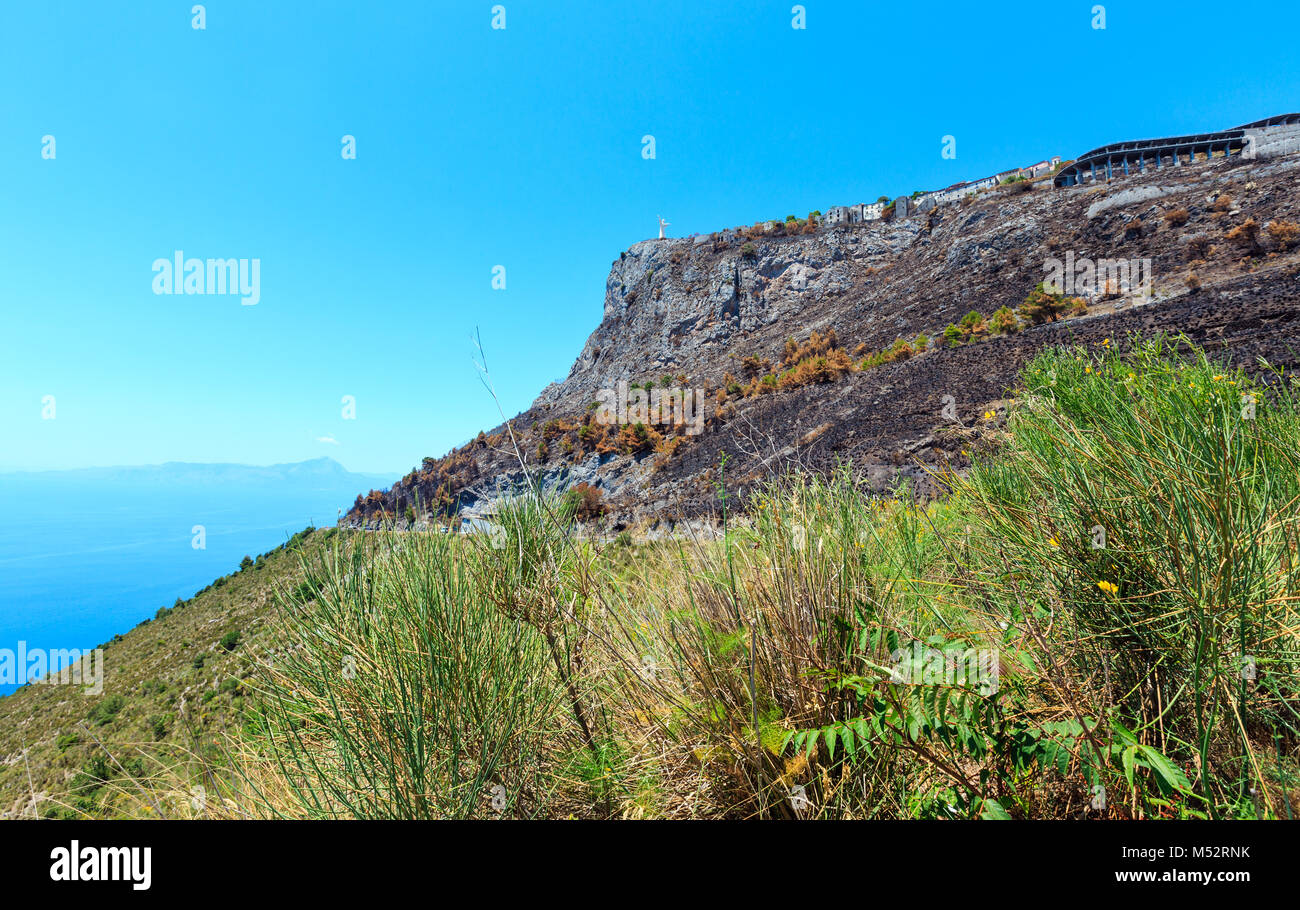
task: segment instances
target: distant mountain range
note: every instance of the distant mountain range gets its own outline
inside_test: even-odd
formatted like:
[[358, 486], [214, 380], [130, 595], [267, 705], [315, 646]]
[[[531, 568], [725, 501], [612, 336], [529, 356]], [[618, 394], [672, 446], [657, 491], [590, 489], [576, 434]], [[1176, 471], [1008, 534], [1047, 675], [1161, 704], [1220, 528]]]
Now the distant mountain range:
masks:
[[54, 483], [59, 485], [104, 484], [128, 486], [204, 486], [227, 485], [250, 486], [289, 483], [301, 488], [336, 488], [343, 485], [354, 485], [359, 494], [377, 486], [387, 487], [401, 476], [397, 474], [352, 473], [332, 458], [323, 457], [300, 462], [259, 466], [230, 463], [204, 463], [170, 462], [157, 465], [102, 467], [68, 470], [0, 473], [0, 486], [10, 487]]

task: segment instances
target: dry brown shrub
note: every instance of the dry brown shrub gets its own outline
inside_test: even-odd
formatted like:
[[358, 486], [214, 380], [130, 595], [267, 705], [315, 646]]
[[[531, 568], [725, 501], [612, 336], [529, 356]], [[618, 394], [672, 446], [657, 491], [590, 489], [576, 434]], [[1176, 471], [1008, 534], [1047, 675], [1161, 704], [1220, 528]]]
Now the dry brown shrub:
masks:
[[1262, 250], [1259, 240], [1259, 226], [1254, 218], [1248, 218], [1246, 221], [1231, 230], [1224, 237], [1246, 253], [1249, 258], [1258, 255]]
[[1297, 245], [1297, 241], [1300, 241], [1300, 226], [1291, 221], [1280, 219], [1275, 219], [1268, 224], [1267, 231], [1270, 237], [1278, 247], [1280, 251], [1284, 252]]

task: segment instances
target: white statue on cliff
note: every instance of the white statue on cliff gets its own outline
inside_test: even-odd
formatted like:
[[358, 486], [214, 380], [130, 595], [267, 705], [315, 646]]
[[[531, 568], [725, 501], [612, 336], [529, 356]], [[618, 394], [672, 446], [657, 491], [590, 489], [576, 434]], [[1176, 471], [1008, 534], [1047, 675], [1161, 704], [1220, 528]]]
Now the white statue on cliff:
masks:
[[670, 223], [665, 221], [662, 216], [658, 216], [659, 230], [659, 234], [658, 239], [665, 239], [664, 227], [671, 225]]

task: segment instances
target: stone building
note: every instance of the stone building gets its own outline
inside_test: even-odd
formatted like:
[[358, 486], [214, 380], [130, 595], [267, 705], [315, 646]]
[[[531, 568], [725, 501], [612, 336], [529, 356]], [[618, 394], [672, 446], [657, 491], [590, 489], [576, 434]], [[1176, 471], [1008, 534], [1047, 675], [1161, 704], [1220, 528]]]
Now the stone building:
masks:
[[847, 206], [836, 206], [829, 208], [820, 220], [821, 224], [828, 226], [850, 223], [860, 223], [879, 219], [885, 207], [884, 203], [863, 203]]
[[[936, 206], [954, 202], [1011, 179], [1020, 178], [1031, 179], [1052, 171], [1060, 165], [1061, 156], [1055, 156], [1025, 167], [1015, 168], [975, 180], [958, 183], [937, 191], [919, 194], [914, 197], [899, 197], [892, 203], [895, 207], [895, 217], [905, 218], [912, 214], [928, 212]], [[820, 223], [825, 226], [859, 223], [880, 219], [888, 203], [873, 203], [830, 207], [820, 219]], [[1287, 140], [1282, 137], [1270, 137], [1270, 149]]]
[[1054, 156], [1051, 158], [1037, 163], [1022, 169], [1022, 175], [1031, 179], [1050, 172], [1059, 166], [1061, 161], [1061, 156]]

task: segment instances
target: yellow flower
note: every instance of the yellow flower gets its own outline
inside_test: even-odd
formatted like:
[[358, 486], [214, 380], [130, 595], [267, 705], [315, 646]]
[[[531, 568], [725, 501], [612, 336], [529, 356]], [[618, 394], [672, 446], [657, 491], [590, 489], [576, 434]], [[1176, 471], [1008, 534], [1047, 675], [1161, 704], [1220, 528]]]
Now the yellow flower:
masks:
[[1059, 547], [1059, 543], [1055, 537], [1049, 537], [1049, 544], [1053, 547]]
[[995, 411], [986, 411], [984, 414], [984, 419], [989, 420], [993, 419], [995, 416]]
[[1086, 367], [1085, 372], [1089, 374], [1093, 373], [1092, 372], [1092, 368], [1090, 365]]
[[1105, 581], [1099, 581], [1097, 584], [1100, 589], [1107, 594], [1114, 595], [1118, 592], [1118, 587], [1112, 583]]
[[1111, 343], [1109, 338], [1105, 338], [1103, 342], [1103, 346], [1107, 346], [1108, 347]]

